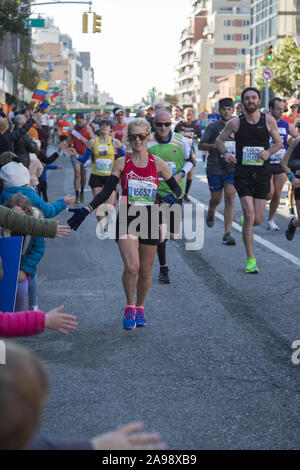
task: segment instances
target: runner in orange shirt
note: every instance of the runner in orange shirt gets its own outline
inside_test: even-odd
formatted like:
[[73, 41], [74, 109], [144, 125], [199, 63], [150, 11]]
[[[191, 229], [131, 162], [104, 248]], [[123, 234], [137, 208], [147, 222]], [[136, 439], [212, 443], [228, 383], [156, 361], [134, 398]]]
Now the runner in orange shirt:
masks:
[[63, 114], [62, 118], [57, 121], [59, 136], [63, 136], [61, 135], [68, 136], [69, 134], [69, 129], [71, 126], [70, 122], [67, 120], [67, 116]]

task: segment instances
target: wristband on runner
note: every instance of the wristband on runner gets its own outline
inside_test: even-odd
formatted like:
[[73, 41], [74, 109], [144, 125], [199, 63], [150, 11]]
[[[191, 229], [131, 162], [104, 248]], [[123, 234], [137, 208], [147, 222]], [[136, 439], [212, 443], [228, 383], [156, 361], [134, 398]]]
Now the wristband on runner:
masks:
[[291, 172], [287, 174], [288, 179], [290, 182], [297, 177], [294, 175], [295, 174]]

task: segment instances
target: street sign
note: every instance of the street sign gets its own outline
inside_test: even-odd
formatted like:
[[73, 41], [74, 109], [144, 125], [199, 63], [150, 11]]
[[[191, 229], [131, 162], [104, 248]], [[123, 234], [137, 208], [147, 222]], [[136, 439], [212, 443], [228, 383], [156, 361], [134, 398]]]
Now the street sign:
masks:
[[262, 72], [262, 77], [263, 79], [268, 81], [273, 79], [274, 74], [273, 73], [273, 69], [268, 67], [265, 67]]
[[45, 19], [42, 19], [38, 18], [36, 19], [26, 19], [25, 26], [26, 24], [26, 28], [27, 27], [44, 28], [45, 26]]

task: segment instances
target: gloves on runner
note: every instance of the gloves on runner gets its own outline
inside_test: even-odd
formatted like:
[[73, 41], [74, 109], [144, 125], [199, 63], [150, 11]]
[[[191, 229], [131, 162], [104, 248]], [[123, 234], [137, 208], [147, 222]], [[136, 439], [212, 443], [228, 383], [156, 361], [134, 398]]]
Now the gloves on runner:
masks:
[[74, 215], [69, 219], [67, 221], [68, 224], [71, 228], [72, 229], [76, 231], [79, 227], [81, 224], [89, 214], [90, 212], [84, 207], [80, 208], [76, 208], [67, 210], [70, 212], [74, 212]]

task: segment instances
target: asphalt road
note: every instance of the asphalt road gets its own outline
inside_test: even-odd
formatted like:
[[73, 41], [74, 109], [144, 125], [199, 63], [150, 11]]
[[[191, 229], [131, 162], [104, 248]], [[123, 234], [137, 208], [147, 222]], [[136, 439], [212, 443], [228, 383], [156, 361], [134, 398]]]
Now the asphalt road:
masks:
[[[298, 432], [300, 421], [299, 414], [300, 366], [292, 363], [292, 341], [300, 340], [299, 267], [287, 257], [289, 253], [298, 259], [300, 230], [292, 243], [285, 240], [284, 231], [289, 217], [287, 209], [283, 204], [276, 219], [281, 232], [267, 232], [264, 223], [254, 231], [263, 239], [254, 245], [260, 273], [256, 275], [245, 275], [246, 255], [239, 230], [233, 229], [237, 247], [222, 246], [223, 222], [217, 218], [214, 229], [204, 228], [204, 246], [198, 251], [185, 250], [185, 240], [167, 243], [168, 261], [172, 283], [162, 286], [158, 282], [159, 267], [156, 259], [153, 271], [153, 283], [145, 305], [149, 326], [129, 332], [122, 329], [122, 309], [125, 303], [121, 280], [122, 264], [117, 245], [113, 240], [100, 241], [96, 236], [96, 219], [91, 215], [77, 232], [62, 240], [48, 240], [46, 253], [38, 269], [40, 284], [40, 307], [47, 310], [64, 303], [66, 312], [77, 315], [79, 324], [77, 330], [65, 337], [50, 330], [37, 337], [19, 340], [37, 353], [47, 370], [51, 383], [49, 400], [41, 424], [41, 433], [78, 437], [91, 436], [135, 420], [144, 421], [146, 430], [159, 431], [170, 449], [298, 449], [300, 440]], [[60, 161], [64, 170], [48, 171], [50, 201], [72, 192], [73, 174], [69, 160]], [[202, 163], [199, 161], [190, 194], [204, 204], [208, 203], [209, 194]], [[241, 214], [240, 203], [236, 199], [236, 220]], [[63, 213], [58, 219], [67, 220], [69, 214]], [[272, 249], [262, 244], [265, 240], [272, 243]], [[85, 192], [87, 201], [91, 195], [90, 191]]]

